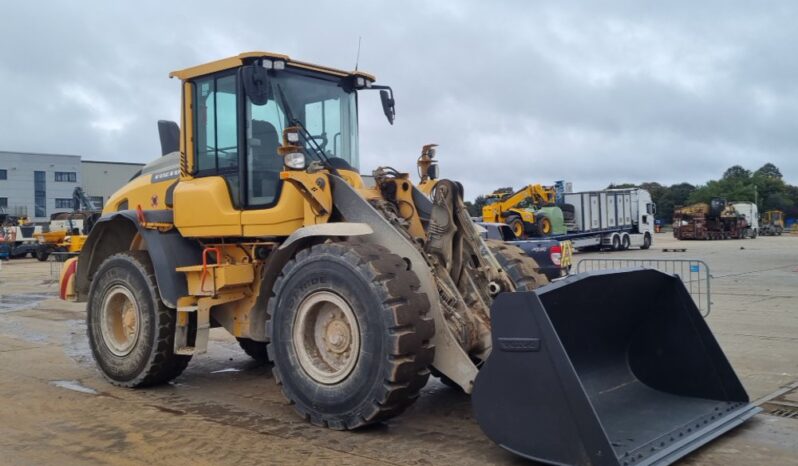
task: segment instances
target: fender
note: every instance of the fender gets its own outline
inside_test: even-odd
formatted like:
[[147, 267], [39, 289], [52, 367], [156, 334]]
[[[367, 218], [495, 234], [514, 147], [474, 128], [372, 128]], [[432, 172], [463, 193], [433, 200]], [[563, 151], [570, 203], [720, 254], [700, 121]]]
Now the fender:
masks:
[[[140, 234], [146, 244], [154, 269], [161, 299], [167, 307], [175, 308], [178, 298], [187, 294], [187, 284], [184, 276], [175, 272], [175, 268], [201, 263], [201, 248], [197, 242], [184, 238], [175, 228], [166, 232], [140, 227], [135, 210], [125, 210], [104, 215], [98, 219], [80, 253], [75, 281], [75, 288], [79, 301], [86, 301], [93, 274], [106, 258], [116, 253], [129, 250], [136, 233]], [[173, 221], [172, 210], [145, 210], [147, 221], [169, 223]]]
[[[367, 223], [347, 222], [339, 222], [306, 226], [295, 231], [274, 251], [268, 256], [261, 278], [260, 290], [253, 311], [250, 315], [249, 333], [248, 337], [256, 341], [266, 341], [265, 329], [266, 325], [266, 306], [271, 293], [262, 290], [271, 290], [277, 278], [288, 260], [293, 257], [297, 250], [306, 245], [308, 241], [317, 238], [363, 236], [372, 234], [373, 230]], [[227, 314], [223, 309], [214, 313], [214, 318], [225, 327], [232, 326], [233, 314]]]

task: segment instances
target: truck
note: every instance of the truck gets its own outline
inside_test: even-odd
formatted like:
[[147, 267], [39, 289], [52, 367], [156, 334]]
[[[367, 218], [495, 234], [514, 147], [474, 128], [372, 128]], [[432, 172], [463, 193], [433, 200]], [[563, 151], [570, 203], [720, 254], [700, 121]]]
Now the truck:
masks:
[[675, 238], [681, 240], [705, 240], [742, 239], [749, 228], [749, 224], [741, 213], [737, 211], [733, 205], [724, 198], [712, 198], [709, 203], [698, 203], [678, 208], [674, 211], [673, 226], [673, 233]]
[[656, 207], [649, 192], [640, 188], [628, 188], [624, 189], [610, 189], [601, 191], [567, 192], [558, 189], [557, 205], [561, 206], [567, 233], [549, 237], [561, 241], [570, 240], [575, 250], [625, 250], [631, 247], [650, 248], [653, 242]]
[[757, 205], [753, 202], [741, 201], [737, 201], [731, 203], [736, 212], [744, 219], [747, 225], [742, 232], [743, 237], [756, 238], [760, 233], [759, 214]]
[[534, 259], [538, 266], [537, 271], [552, 280], [568, 275], [572, 264], [572, 246], [569, 240], [562, 241], [546, 238], [539, 238], [523, 240], [518, 239], [509, 225], [502, 223], [476, 222], [478, 226], [482, 228], [481, 235], [483, 239], [490, 240], [502, 241], [519, 248], [528, 256]]

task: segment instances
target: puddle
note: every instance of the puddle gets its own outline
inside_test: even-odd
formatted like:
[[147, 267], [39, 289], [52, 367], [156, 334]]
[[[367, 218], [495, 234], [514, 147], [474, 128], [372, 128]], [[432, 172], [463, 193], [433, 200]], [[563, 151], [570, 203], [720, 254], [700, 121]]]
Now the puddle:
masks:
[[241, 370], [236, 368], [226, 368], [224, 369], [218, 370], [210, 372], [212, 374], [220, 373], [235, 372], [241, 372]]
[[21, 294], [0, 294], [0, 313], [13, 312], [34, 307], [41, 302], [56, 297], [56, 293], [25, 293]]
[[99, 393], [91, 388], [81, 385], [78, 381], [74, 380], [60, 380], [58, 381], [51, 381], [50, 384], [62, 388], [82, 393], [95, 395]]

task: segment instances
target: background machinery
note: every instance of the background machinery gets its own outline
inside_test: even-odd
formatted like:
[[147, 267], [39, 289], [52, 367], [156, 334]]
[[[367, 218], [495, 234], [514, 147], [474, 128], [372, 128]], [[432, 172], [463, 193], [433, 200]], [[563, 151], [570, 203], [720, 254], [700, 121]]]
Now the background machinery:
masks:
[[407, 174], [383, 167], [361, 177], [357, 164], [357, 94], [378, 90], [389, 122], [394, 118], [393, 92], [366, 73], [343, 71], [293, 60], [282, 54], [252, 52], [171, 73], [182, 82], [182, 125], [160, 124], [163, 156], [110, 198], [78, 258], [66, 261], [61, 278], [62, 297], [87, 302], [87, 332], [94, 360], [109, 382], [129, 388], [165, 383], [181, 374], [193, 355], [206, 351], [210, 327], [224, 327], [255, 358], [272, 360], [274, 378], [299, 414], [314, 424], [335, 429], [353, 429], [396, 416], [414, 402], [432, 371], [471, 394], [477, 422], [491, 439], [515, 454], [557, 464], [604, 465], [669, 463], [736, 426], [757, 412], [678, 277], [647, 269], [579, 275], [540, 287], [547, 280], [533, 271], [536, 264], [520, 250], [502, 242], [483, 241], [464, 207], [459, 183], [438, 179], [429, 197], [413, 186]]
[[514, 192], [501, 190], [486, 195], [486, 203], [482, 210], [482, 221], [488, 223], [498, 223], [502, 222], [508, 224], [518, 238], [524, 238], [528, 236], [541, 237], [556, 234], [563, 234], [567, 233], [562, 209], [554, 204], [556, 200], [555, 188], [538, 184], [530, 184]]
[[674, 237], [680, 240], [698, 239], [703, 240], [738, 239], [743, 238], [748, 228], [748, 224], [743, 216], [730, 204], [724, 198], [713, 198], [710, 203], [699, 203], [679, 208], [674, 211], [673, 228]]
[[51, 215], [49, 225], [40, 233], [33, 234], [38, 243], [35, 252], [35, 257], [41, 261], [45, 261], [54, 252], [72, 255], [80, 252], [91, 229], [101, 214], [101, 210], [89, 199], [85, 195], [81, 187], [75, 187], [72, 194], [73, 210], [69, 212], [59, 212]]
[[759, 232], [763, 235], [772, 236], [776, 235], [779, 236], [784, 232], [784, 212], [777, 210], [771, 210], [763, 213], [760, 220]]

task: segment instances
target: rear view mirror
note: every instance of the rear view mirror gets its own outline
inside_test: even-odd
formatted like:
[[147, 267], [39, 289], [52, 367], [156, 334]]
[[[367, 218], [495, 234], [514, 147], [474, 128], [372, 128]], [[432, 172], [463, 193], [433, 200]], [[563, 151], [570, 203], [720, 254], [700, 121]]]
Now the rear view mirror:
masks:
[[258, 106], [265, 105], [268, 101], [270, 97], [270, 92], [269, 79], [267, 70], [260, 66], [256, 65], [247, 65], [242, 68], [242, 80], [244, 89], [247, 96], [253, 104]]
[[393, 124], [395, 117], [395, 100], [393, 99], [392, 90], [381, 89], [380, 92], [380, 96], [384, 113], [390, 124]]

